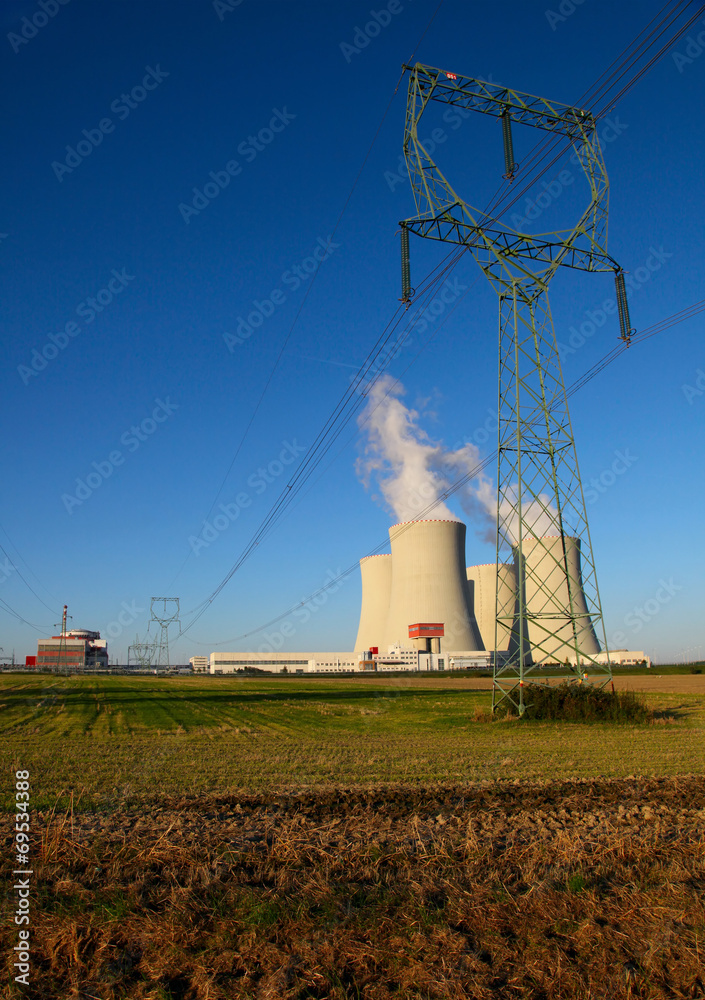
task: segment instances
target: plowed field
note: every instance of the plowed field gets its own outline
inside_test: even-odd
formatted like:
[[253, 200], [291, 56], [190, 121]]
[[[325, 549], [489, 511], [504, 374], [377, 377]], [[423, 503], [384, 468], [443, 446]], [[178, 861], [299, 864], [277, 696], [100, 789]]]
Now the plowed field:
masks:
[[[39, 816], [42, 844], [33, 865], [37, 903], [33, 918], [33, 982], [23, 994], [34, 998], [294, 998], [415, 998], [536, 998], [541, 1000], [702, 997], [705, 993], [705, 778], [487, 784], [416, 789], [397, 787], [283, 795], [204, 796], [164, 800], [106, 815]], [[10, 956], [14, 935], [7, 923], [3, 935], [4, 955]]]

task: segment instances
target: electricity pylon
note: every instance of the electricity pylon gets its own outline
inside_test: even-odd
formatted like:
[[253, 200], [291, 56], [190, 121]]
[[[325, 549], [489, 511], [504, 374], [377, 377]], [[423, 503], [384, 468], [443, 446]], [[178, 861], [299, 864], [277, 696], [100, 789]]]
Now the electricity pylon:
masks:
[[[568, 676], [604, 684], [611, 680], [611, 665], [598, 662], [597, 653], [607, 647], [591, 542], [559, 354], [548, 299], [548, 283], [559, 267], [614, 272], [622, 338], [629, 344], [631, 334], [623, 271], [605, 249], [608, 211], [608, 182], [593, 115], [587, 111], [417, 63], [410, 70], [404, 148], [417, 214], [401, 223], [402, 251], [402, 301], [411, 301], [408, 232], [469, 249], [499, 296], [499, 393], [496, 628], [493, 675], [493, 709], [507, 698], [522, 715], [525, 709], [524, 677], [543, 662], [565, 662]], [[418, 138], [418, 121], [431, 100], [492, 116], [501, 120], [506, 178], [514, 179], [513, 122], [568, 138], [589, 185], [590, 201], [574, 228], [535, 235], [519, 232], [466, 202], [456, 193]], [[517, 571], [516, 591], [500, 585], [500, 566], [511, 548]], [[509, 651], [497, 651], [497, 630], [504, 624], [511, 632]]]
[[150, 612], [151, 616], [148, 628], [154, 622], [160, 626], [160, 636], [157, 642], [157, 650], [156, 667], [162, 666], [168, 669], [170, 664], [169, 659], [168, 629], [171, 624], [180, 622], [180, 603], [179, 598], [156, 598], [151, 598]]
[[139, 636], [136, 634], [135, 643], [128, 647], [128, 666], [130, 666], [131, 657], [135, 659], [143, 669], [150, 669], [156, 658], [157, 640], [141, 642]]

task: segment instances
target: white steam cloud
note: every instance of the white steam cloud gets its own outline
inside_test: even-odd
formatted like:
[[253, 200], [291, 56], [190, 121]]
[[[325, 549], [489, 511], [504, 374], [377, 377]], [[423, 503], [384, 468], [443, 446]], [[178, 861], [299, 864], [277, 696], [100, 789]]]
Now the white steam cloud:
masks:
[[[357, 422], [367, 435], [363, 454], [356, 462], [356, 472], [367, 489], [375, 482], [381, 493], [381, 498], [400, 523], [424, 517], [454, 520], [459, 518], [440, 499], [455, 481], [477, 469], [482, 460], [478, 447], [469, 442], [456, 450], [447, 450], [442, 443], [433, 442], [419, 424], [419, 413], [405, 406], [399, 397], [404, 394], [404, 387], [387, 374], [377, 380], [369, 391], [367, 403]], [[488, 542], [495, 542], [497, 507], [496, 488], [492, 480], [479, 471], [455, 493], [468, 519], [476, 524], [479, 534]], [[558, 533], [556, 514], [548, 498], [541, 495], [541, 503], [524, 504], [524, 522], [538, 535]], [[518, 527], [512, 503], [506, 500], [501, 516], [503, 536], [513, 543], [518, 537]]]
[[[408, 521], [423, 516], [434, 518], [457, 520], [457, 516], [442, 502], [429, 509], [457, 479], [474, 469], [481, 460], [478, 448], [470, 443], [454, 451], [446, 450], [441, 443], [434, 443], [418, 425], [419, 413], [405, 406], [398, 397], [404, 393], [404, 388], [390, 376], [386, 375], [378, 379], [369, 392], [367, 405], [357, 421], [367, 434], [364, 455], [357, 461], [356, 472], [368, 489], [372, 479], [376, 481], [384, 501], [399, 521]], [[481, 477], [473, 498], [478, 513], [485, 510], [483, 497], [492, 493], [491, 484]], [[464, 507], [471, 491], [466, 487], [460, 500]]]

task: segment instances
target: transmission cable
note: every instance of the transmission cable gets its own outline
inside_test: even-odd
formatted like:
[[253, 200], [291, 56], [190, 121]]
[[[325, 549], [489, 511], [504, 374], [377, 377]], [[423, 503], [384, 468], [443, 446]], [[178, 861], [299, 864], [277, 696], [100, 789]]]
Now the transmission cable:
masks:
[[48, 610], [53, 613], [55, 613], [55, 609], [50, 607], [35, 591], [28, 582], [20, 570], [12, 561], [11, 557], [4, 547], [0, 543], [0, 550], [5, 556], [13, 571], [42, 605]]
[[[252, 538], [226, 576], [208, 598], [193, 610], [197, 614], [181, 631], [179, 637], [191, 628], [263, 538], [318, 465], [348, 421], [363, 404], [366, 392], [356, 397], [356, 391], [368, 375], [398, 327], [405, 313], [399, 305], [394, 323], [389, 325], [380, 337], [319, 433], [307, 456], [299, 465], [288, 482], [272, 505]], [[439, 272], [420, 289], [419, 296], [421, 300], [431, 295], [448, 270], [456, 264], [452, 261], [435, 270]], [[388, 352], [386, 361], [376, 366], [372, 380], [368, 383], [366, 391], [383, 375], [393, 352]], [[409, 334], [409, 327], [395, 342], [394, 349], [400, 347]], [[445, 260], [457, 257], [457, 248], [446, 254]], [[336, 427], [343, 420], [342, 426]]]
[[[705, 9], [704, 4], [674, 35], [667, 40], [646, 65], [633, 76], [616, 96], [608, 97], [607, 82], [612, 79], [622, 66], [626, 67], [619, 74], [611, 87], [622, 77], [627, 70], [629, 61], [633, 66], [678, 18], [685, 7], [671, 11], [639, 44], [635, 52], [622, 62], [598, 88], [594, 95], [589, 96], [596, 84], [592, 85], [578, 100], [578, 104], [583, 103], [588, 95], [591, 102], [589, 108], [596, 118], [613, 109], [616, 104], [675, 42], [686, 31]], [[510, 208], [568, 151], [564, 145], [535, 177], [529, 179], [523, 188], [506, 204], [502, 204], [514, 191], [507, 185], [504, 193], [496, 204], [484, 214], [496, 215], [499, 210], [503, 214]], [[534, 158], [541, 146], [545, 147], [538, 159], [538, 163], [565, 141], [563, 137], [557, 136], [541, 140], [534, 148], [534, 153], [530, 155], [530, 160]], [[658, 34], [642, 53], [638, 54], [638, 50], [658, 29]], [[598, 102], [605, 98], [605, 105], [598, 111], [594, 110]], [[662, 23], [669, 20], [665, 27], [661, 28]], [[690, 0], [685, 0], [686, 7]]]
[[40, 626], [30, 622], [12, 608], [7, 602], [0, 598], [0, 609], [13, 616], [21, 622], [41, 633], [45, 635], [47, 630], [54, 627], [54, 625]]
[[[226, 576], [208, 598], [193, 611], [197, 612], [195, 616], [183, 630], [178, 634], [180, 636], [186, 633], [201, 616], [212, 602], [218, 595], [243, 563], [251, 553], [260, 543], [268, 531], [278, 519], [282, 516], [284, 508], [290, 503], [293, 497], [320, 462], [325, 454], [329, 449], [332, 443], [331, 441], [322, 452], [318, 454], [326, 436], [330, 434], [331, 428], [334, 427], [340, 415], [336, 410], [317, 437], [314, 447], [292, 478], [293, 482], [288, 483], [281, 495], [275, 502], [252, 538], [236, 562]], [[650, 67], [661, 52], [667, 47], [671, 45], [676, 38], [686, 30], [692, 20], [692, 18], [660, 51], [651, 61], [644, 71]], [[640, 72], [638, 77], [635, 77], [633, 81], [625, 86], [620, 93], [620, 96], [624, 94], [644, 72]], [[364, 374], [361, 369], [353, 383], [353, 387], [357, 387], [361, 381]], [[456, 258], [452, 266], [454, 266], [461, 255], [468, 248], [463, 248], [456, 254]], [[347, 418], [349, 420], [356, 410], [362, 404], [358, 403], [357, 407], [353, 407]], [[539, 176], [547, 171], [558, 156], [545, 167]], [[304, 475], [305, 470], [309, 466], [311, 462], [314, 462], [309, 472]], [[385, 112], [385, 118], [391, 104], [391, 100]], [[336, 433], [333, 442], [340, 432], [340, 428]], [[397, 320], [392, 330], [394, 330], [399, 321]], [[381, 372], [378, 372], [376, 378], [381, 377]], [[642, 41], [636, 51], [643, 45]], [[518, 200], [520, 193], [514, 201]], [[535, 183], [537, 176], [532, 183]], [[624, 74], [621, 72], [620, 77]]]
[[[210, 516], [239, 455], [279, 366], [284, 353], [314, 285], [320, 269], [319, 267], [313, 274], [289, 329], [281, 345], [268, 377], [247, 423], [226, 473], [220, 485], [204, 521]], [[337, 232], [379, 135], [403, 79], [405, 70], [402, 70], [366, 153], [333, 228], [329, 242], [332, 241]], [[440, 0], [425, 28], [412, 54], [412, 59], [445, 0]], [[177, 579], [192, 554], [191, 549], [171, 582]]]
[[[242, 640], [267, 628], [286, 617], [324, 593], [334, 584], [340, 582], [356, 570], [361, 560], [356, 560], [353, 564], [308, 596], [269, 621], [240, 635], [215, 643], [204, 643], [194, 640], [199, 645], [219, 646]], [[439, 494], [437, 498], [420, 511], [409, 525], [428, 516], [436, 506], [448, 499], [466, 484], [495, 463], [498, 450], [494, 450], [470, 470]], [[639, 343], [697, 315], [705, 310], [705, 298], [660, 321], [642, 331], [632, 340], [632, 344]], [[627, 349], [625, 345], [620, 344], [573, 383], [566, 391], [566, 399], [584, 386]], [[388, 538], [385, 538], [365, 554], [364, 558], [377, 554], [380, 550], [388, 545]]]

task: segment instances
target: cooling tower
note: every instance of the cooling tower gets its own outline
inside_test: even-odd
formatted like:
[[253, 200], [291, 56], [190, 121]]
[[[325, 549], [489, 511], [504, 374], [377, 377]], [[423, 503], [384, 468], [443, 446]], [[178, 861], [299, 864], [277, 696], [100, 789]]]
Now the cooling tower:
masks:
[[[466, 571], [470, 596], [470, 606], [473, 610], [486, 651], [495, 649], [496, 596], [497, 570], [496, 563], [468, 567]], [[515, 611], [516, 597], [516, 575], [514, 566], [510, 564], [500, 564], [499, 579], [499, 590], [500, 608], [507, 614], [511, 614]], [[497, 649], [502, 651], [509, 650], [511, 627], [500, 623], [497, 633]]]
[[[579, 654], [591, 656], [598, 653], [600, 649], [588, 611], [582, 583], [580, 541], [577, 537], [565, 537], [565, 557], [561, 536], [549, 536], [536, 539], [525, 539], [522, 543], [523, 572], [519, 575], [523, 582], [528, 622], [528, 636], [534, 663], [549, 661], [563, 662], [575, 658], [575, 644], [572, 620], [566, 617], [566, 609], [571, 609], [575, 620], [575, 631]], [[518, 574], [518, 548], [514, 547], [515, 565]]]
[[465, 565], [465, 526], [462, 522], [446, 520], [423, 520], [394, 525], [389, 530], [392, 554], [392, 576], [385, 644], [399, 643], [404, 646], [409, 646], [409, 624], [437, 621], [444, 624], [443, 650], [474, 651], [484, 649], [470, 604]]
[[385, 643], [385, 632], [389, 605], [392, 573], [392, 558], [390, 553], [366, 557], [360, 560], [360, 566], [362, 581], [362, 597], [360, 621], [357, 638], [354, 647], [355, 651], [363, 651], [375, 647], [383, 648]]

